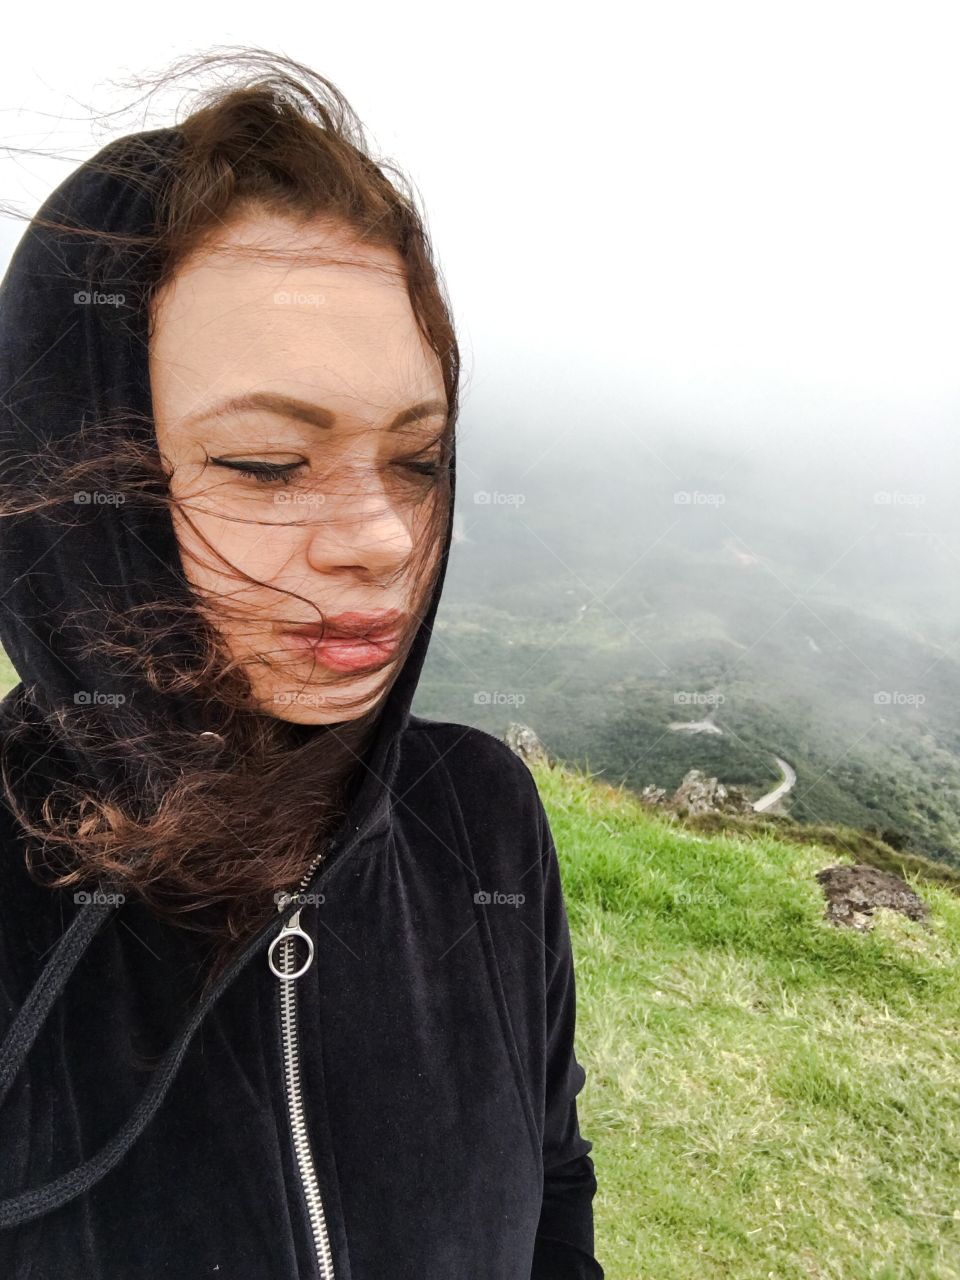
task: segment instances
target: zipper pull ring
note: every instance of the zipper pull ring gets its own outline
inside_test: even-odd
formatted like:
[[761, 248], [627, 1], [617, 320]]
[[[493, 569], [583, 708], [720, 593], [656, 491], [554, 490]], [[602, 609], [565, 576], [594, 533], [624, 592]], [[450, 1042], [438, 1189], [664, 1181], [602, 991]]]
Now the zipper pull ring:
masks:
[[[299, 908], [284, 926], [280, 933], [272, 940], [267, 953], [268, 964], [271, 972], [283, 982], [295, 981], [309, 970], [314, 956], [314, 943], [312, 937], [299, 926], [300, 912]], [[289, 972], [278, 969], [275, 964], [274, 953], [278, 944], [292, 942], [294, 938], [302, 938], [307, 945], [307, 957], [299, 969]], [[292, 899], [291, 895], [283, 893], [278, 900], [278, 910], [282, 912]]]

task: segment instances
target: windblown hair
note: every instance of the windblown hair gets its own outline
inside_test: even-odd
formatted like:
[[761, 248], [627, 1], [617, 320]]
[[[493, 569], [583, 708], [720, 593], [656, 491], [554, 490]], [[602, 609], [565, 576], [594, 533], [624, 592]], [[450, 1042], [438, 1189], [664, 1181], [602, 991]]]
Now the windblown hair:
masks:
[[[64, 710], [45, 716], [43, 731], [52, 747], [65, 741], [104, 760], [149, 750], [159, 783], [151, 796], [130, 796], [74, 785], [33, 788], [19, 785], [13, 760], [31, 762], [29, 744], [37, 742], [35, 711], [3, 738], [2, 778], [7, 803], [28, 836], [29, 874], [50, 887], [92, 887], [107, 881], [170, 920], [215, 939], [208, 984], [221, 972], [234, 950], [277, 913], [277, 893], [294, 889], [345, 811], [392, 683], [400, 671], [432, 596], [449, 513], [450, 491], [444, 464], [427, 500], [431, 509], [426, 533], [402, 573], [412, 602], [410, 628], [372, 709], [350, 720], [304, 729], [254, 706], [244, 664], [230, 658], [217, 625], [226, 617], [245, 617], [230, 595], [159, 601], [135, 612], [114, 609], [105, 630], [99, 604], [95, 622], [78, 611], [64, 626], [77, 629], [86, 651], [128, 663], [159, 693], [188, 692], [210, 707], [220, 735], [219, 750], [208, 752], [185, 730], [120, 741], [110, 735], [110, 715], [81, 716]], [[373, 162], [361, 123], [332, 82], [292, 60], [255, 49], [183, 59], [160, 84], [195, 71], [229, 72], [235, 82], [205, 91], [177, 128], [185, 143], [161, 170], [164, 185], [156, 191], [157, 225], [148, 237], [102, 236], [150, 253], [158, 265], [150, 290], [154, 298], [193, 254], [204, 250], [237, 215], [262, 209], [303, 223], [323, 218], [348, 233], [349, 240], [398, 253], [414, 317], [441, 365], [449, 409], [443, 455], [449, 460], [458, 409], [460, 358], [450, 310], [422, 217], [405, 178], [389, 161]], [[77, 424], [76, 436], [0, 476], [0, 517], [13, 518], [35, 512], [68, 523], [77, 516], [77, 491], [107, 491], [156, 508], [158, 520], [177, 516], [199, 530], [173, 493], [159, 453], [110, 421]], [[236, 583], [268, 587], [231, 565]], [[218, 568], [225, 559], [206, 541]], [[173, 642], [187, 632], [191, 646]]]

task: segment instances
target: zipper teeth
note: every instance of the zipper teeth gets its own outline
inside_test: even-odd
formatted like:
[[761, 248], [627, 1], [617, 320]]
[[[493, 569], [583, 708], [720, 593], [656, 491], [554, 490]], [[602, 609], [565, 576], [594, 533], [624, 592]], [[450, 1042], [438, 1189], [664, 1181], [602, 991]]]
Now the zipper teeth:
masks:
[[317, 867], [327, 852], [327, 850], [321, 850], [315, 858], [301, 880], [299, 886], [299, 891], [304, 892]]
[[[333, 1259], [318, 1181], [307, 1134], [302, 1095], [297, 1029], [296, 980], [280, 981], [279, 994], [287, 1097], [293, 1140], [322, 1280], [334, 1280]], [[280, 944], [280, 966], [285, 973], [293, 971], [294, 941], [291, 937]], [[304, 892], [325, 851], [321, 851], [300, 881], [299, 891]]]
[[[307, 1135], [302, 1096], [297, 1038], [296, 997], [296, 981], [281, 982], [280, 994], [288, 1104], [294, 1144], [313, 1234], [320, 1270], [321, 1280], [334, 1280], [332, 1254], [318, 1182]], [[282, 944], [281, 966], [285, 971], [292, 968], [292, 953], [294, 942], [290, 939]]]

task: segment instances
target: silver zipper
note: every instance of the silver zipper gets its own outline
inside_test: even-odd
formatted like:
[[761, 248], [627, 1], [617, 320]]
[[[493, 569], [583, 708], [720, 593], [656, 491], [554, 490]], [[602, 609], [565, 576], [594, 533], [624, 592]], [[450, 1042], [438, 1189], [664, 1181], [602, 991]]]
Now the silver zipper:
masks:
[[[320, 1191], [306, 1127], [301, 1087], [297, 1025], [296, 980], [310, 969], [314, 954], [314, 941], [299, 925], [300, 910], [297, 910], [272, 942], [268, 951], [268, 966], [280, 981], [279, 997], [287, 1099], [294, 1147], [311, 1225], [321, 1280], [334, 1280], [333, 1259]], [[307, 958], [298, 970], [293, 968], [296, 937], [307, 945]], [[299, 893], [303, 893], [324, 854], [320, 853], [300, 882]], [[294, 895], [282, 894], [278, 901], [278, 910], [282, 912]], [[274, 952], [280, 947], [280, 968], [275, 967]]]

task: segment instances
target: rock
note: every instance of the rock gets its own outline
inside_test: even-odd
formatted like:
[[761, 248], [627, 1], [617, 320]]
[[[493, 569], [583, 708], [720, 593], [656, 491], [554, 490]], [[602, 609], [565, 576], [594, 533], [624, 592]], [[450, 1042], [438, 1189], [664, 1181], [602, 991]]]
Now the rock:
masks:
[[641, 790], [640, 797], [642, 802], [649, 805], [664, 805], [667, 801], [667, 792], [665, 788], [655, 786], [654, 784], [649, 784]]
[[512, 721], [508, 727], [503, 740], [515, 754], [521, 757], [525, 762], [538, 764], [545, 763], [552, 766], [555, 762], [555, 758], [547, 750], [533, 729], [526, 725]]
[[710, 813], [753, 813], [753, 805], [740, 788], [723, 784], [715, 777], [706, 777], [700, 770], [690, 769], [669, 802], [669, 807], [680, 816], [687, 817]]
[[929, 908], [899, 875], [883, 871], [866, 864], [835, 865], [819, 871], [815, 877], [823, 887], [827, 902], [824, 918], [836, 925], [850, 927], [865, 931], [870, 929], [874, 912], [879, 906], [898, 911], [910, 919], [925, 922], [929, 914]]

